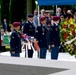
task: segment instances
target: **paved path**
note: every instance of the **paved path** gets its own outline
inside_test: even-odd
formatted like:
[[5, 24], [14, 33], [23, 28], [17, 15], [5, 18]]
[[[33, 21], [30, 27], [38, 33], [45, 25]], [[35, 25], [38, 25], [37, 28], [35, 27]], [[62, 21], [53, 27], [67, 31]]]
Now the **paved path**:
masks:
[[20, 58], [14, 57], [10, 57], [0, 56], [0, 75], [76, 75], [76, 62], [74, 61], [75, 62], [66, 61], [52, 60], [38, 59], [23, 58], [22, 57]]

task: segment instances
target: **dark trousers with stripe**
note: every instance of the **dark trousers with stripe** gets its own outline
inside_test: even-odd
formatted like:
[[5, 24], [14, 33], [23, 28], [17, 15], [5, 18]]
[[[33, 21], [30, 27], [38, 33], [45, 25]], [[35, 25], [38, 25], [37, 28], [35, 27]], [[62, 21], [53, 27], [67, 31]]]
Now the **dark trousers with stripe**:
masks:
[[33, 50], [31, 49], [32, 50], [28, 49], [28, 58], [32, 58], [33, 56]]
[[46, 59], [46, 56], [47, 48], [40, 48], [40, 58], [42, 59]]
[[58, 58], [59, 50], [59, 46], [54, 46], [56, 47], [51, 47], [52, 51], [51, 52], [51, 59], [57, 60]]
[[14, 57], [20, 57], [20, 53], [12, 54], [11, 52], [11, 56]]

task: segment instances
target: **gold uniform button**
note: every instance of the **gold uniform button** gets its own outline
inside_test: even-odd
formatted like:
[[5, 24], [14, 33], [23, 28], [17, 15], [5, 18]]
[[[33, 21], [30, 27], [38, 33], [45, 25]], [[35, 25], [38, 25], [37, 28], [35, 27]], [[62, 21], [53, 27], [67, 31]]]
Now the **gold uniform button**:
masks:
[[38, 30], [35, 31], [38, 33]]
[[14, 38], [13, 36], [12, 38]]

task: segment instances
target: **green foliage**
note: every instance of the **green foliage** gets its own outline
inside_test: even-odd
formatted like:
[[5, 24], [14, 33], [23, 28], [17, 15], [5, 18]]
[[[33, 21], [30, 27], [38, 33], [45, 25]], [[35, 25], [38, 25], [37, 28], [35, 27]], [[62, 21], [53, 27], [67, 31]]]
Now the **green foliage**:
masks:
[[1, 20], [2, 22], [5, 17], [8, 21], [9, 19], [9, 1], [11, 0], [1, 0]]
[[11, 20], [12, 22], [16, 21], [20, 21], [21, 19], [25, 18], [25, 3], [26, 5], [25, 0], [11, 0]]

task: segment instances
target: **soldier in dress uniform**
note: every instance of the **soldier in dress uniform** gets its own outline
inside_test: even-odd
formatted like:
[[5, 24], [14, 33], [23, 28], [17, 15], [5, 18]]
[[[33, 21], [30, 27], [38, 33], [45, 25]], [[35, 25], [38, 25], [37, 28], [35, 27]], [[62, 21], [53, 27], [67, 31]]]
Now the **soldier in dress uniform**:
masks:
[[[35, 27], [33, 21], [33, 16], [34, 15], [30, 14], [28, 15], [28, 19], [24, 26], [23, 31], [23, 33], [29, 36], [34, 37], [35, 33]], [[32, 49], [28, 49], [28, 57], [31, 58], [33, 57], [33, 49], [31, 48]]]
[[57, 60], [58, 58], [59, 49], [60, 41], [60, 36], [59, 23], [60, 17], [56, 16], [54, 16], [53, 19], [54, 22], [52, 26], [51, 27], [50, 36], [51, 48], [52, 49], [51, 54], [51, 59], [53, 59]]
[[11, 35], [10, 46], [10, 50], [11, 56], [18, 57], [20, 57], [21, 47], [21, 40], [20, 33], [18, 31], [20, 28], [20, 22], [14, 22], [13, 25], [14, 28]]
[[24, 26], [23, 33], [29, 36], [30, 36], [34, 37], [35, 31], [35, 27], [33, 23], [33, 16], [34, 15], [30, 14], [28, 15], [28, 19], [25, 25]]
[[40, 58], [45, 59], [46, 58], [47, 46], [47, 35], [45, 34], [47, 34], [46, 21], [46, 17], [44, 16], [40, 18], [41, 24], [41, 25], [37, 27], [35, 36], [36, 40], [37, 42], [38, 40], [38, 44], [40, 48], [40, 55], [39, 53]]

